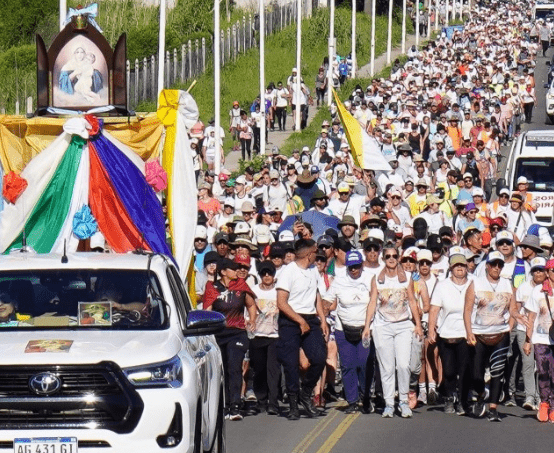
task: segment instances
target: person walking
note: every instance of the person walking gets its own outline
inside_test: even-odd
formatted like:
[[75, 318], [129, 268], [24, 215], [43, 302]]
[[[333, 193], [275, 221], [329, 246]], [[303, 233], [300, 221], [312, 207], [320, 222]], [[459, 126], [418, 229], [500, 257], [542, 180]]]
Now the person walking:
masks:
[[[229, 414], [231, 420], [242, 420], [243, 416], [240, 411], [242, 380], [242, 367], [244, 358], [248, 348], [248, 338], [246, 330], [253, 331], [256, 321], [256, 306], [254, 301], [255, 295], [243, 279], [237, 278], [237, 264], [228, 258], [219, 259], [217, 266], [218, 278], [214, 282], [208, 281], [203, 298], [203, 309], [216, 311], [226, 315], [226, 326], [223, 331], [215, 335], [219, 347], [221, 351], [226, 383], [226, 402], [229, 402]], [[249, 322], [245, 321], [244, 312], [246, 307], [249, 315]]]
[[554, 422], [554, 342], [550, 334], [553, 318], [552, 303], [554, 299], [554, 260], [550, 259], [546, 264], [545, 269], [547, 273], [546, 280], [540, 285], [535, 286], [524, 306], [529, 318], [527, 326], [525, 343], [523, 347], [525, 354], [529, 356], [533, 348], [537, 367], [538, 386], [540, 399], [539, 409], [536, 418], [541, 422]]
[[490, 401], [488, 415], [489, 421], [497, 422], [501, 421], [497, 408], [500, 398], [504, 369], [506, 364], [510, 338], [509, 333], [514, 323], [509, 314], [515, 311], [515, 299], [511, 282], [500, 275], [504, 266], [504, 256], [496, 250], [488, 255], [486, 263], [486, 273], [484, 277], [475, 277], [466, 291], [464, 313], [464, 322], [468, 344], [474, 347], [474, 355], [472, 379], [474, 389], [478, 395], [478, 399], [473, 408], [473, 412], [476, 417], [483, 417], [486, 411], [485, 398], [485, 370], [488, 364], [490, 368]]
[[[325, 319], [321, 297], [318, 291], [318, 269], [313, 266], [317, 251], [316, 242], [310, 239], [299, 239], [294, 246], [295, 260], [284, 268], [277, 283], [277, 305], [280, 311], [279, 322], [279, 339], [277, 343], [278, 359], [283, 366], [290, 409], [288, 416], [288, 420], [298, 420], [300, 416], [298, 402], [303, 406], [308, 417], [318, 416], [319, 412], [314, 406], [311, 398], [313, 389], [321, 375], [325, 366], [327, 354], [325, 342], [325, 338], [328, 334], [328, 326]], [[300, 385], [299, 365], [300, 347], [309, 361], [309, 365]]]
[[370, 401], [370, 383], [366, 376], [369, 366], [370, 349], [363, 346], [362, 333], [365, 323], [367, 309], [370, 299], [371, 282], [374, 274], [363, 267], [363, 258], [361, 253], [355, 249], [346, 254], [345, 262], [347, 270], [346, 275], [335, 278], [323, 298], [331, 304], [330, 310], [336, 310], [335, 338], [337, 342], [345, 394], [348, 406], [344, 413], [354, 413], [359, 411], [358, 401], [361, 394], [363, 403], [363, 411], [368, 414], [371, 410]]
[[386, 406], [382, 414], [382, 418], [392, 418], [394, 414], [394, 404], [396, 384], [395, 374], [398, 376], [399, 408], [402, 418], [410, 418], [412, 414], [408, 401], [410, 374], [410, 362], [412, 338], [414, 334], [422, 339], [423, 335], [417, 303], [413, 297], [409, 295], [408, 288], [409, 282], [405, 273], [399, 263], [399, 253], [396, 248], [389, 244], [383, 249], [384, 269], [372, 279], [370, 303], [368, 308], [364, 330], [362, 335], [365, 342], [369, 341], [370, 335], [373, 335], [379, 367]]
[[450, 276], [444, 280], [438, 283], [431, 299], [431, 305], [429, 315], [429, 331], [428, 338], [430, 344], [438, 344], [442, 365], [443, 379], [446, 395], [444, 411], [449, 414], [465, 415], [468, 411], [468, 396], [470, 380], [469, 366], [470, 362], [470, 350], [466, 340], [466, 334], [463, 319], [466, 292], [469, 285], [467, 261], [462, 247], [453, 247], [450, 251], [449, 263], [450, 267]]

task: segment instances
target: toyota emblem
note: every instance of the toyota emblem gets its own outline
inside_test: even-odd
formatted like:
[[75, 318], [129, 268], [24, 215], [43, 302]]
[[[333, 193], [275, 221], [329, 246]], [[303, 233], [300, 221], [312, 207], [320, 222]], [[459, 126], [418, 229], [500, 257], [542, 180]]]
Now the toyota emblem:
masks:
[[44, 396], [53, 394], [59, 391], [62, 385], [62, 382], [60, 378], [54, 374], [49, 372], [45, 372], [34, 375], [30, 378], [29, 385], [30, 388], [35, 394]]

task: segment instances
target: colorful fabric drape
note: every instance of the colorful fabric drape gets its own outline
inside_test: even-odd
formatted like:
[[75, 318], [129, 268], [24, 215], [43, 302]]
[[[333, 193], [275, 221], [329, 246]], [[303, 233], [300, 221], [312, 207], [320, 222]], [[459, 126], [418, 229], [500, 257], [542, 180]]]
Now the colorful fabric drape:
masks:
[[27, 244], [39, 253], [62, 252], [66, 243], [68, 251], [75, 251], [80, 241], [73, 230], [73, 218], [85, 206], [89, 206], [101, 232], [113, 251], [122, 253], [140, 249], [166, 254], [172, 258], [171, 252], [165, 241], [165, 225], [161, 205], [144, 175], [144, 162], [130, 149], [102, 129], [102, 122], [90, 116], [87, 121], [83, 118], [72, 118], [64, 124], [64, 132], [49, 146], [30, 161], [20, 175], [29, 182], [29, 186], [16, 201], [14, 205], [8, 205], [0, 218], [0, 253], [22, 246], [24, 235]]

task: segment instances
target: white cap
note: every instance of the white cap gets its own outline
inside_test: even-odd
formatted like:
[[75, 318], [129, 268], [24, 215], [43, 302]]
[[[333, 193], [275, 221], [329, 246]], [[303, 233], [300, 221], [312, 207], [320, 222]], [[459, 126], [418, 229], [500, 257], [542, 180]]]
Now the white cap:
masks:
[[281, 232], [280, 233], [278, 238], [279, 240], [279, 242], [294, 241], [294, 234], [289, 230], [285, 230]]
[[349, 144], [345, 142], [343, 142], [342, 144], [341, 142], [340, 149], [349, 149]]
[[418, 262], [424, 260], [431, 261], [432, 263], [432, 253], [430, 250], [426, 249], [421, 249], [423, 250], [419, 250], [417, 254], [417, 260]]
[[487, 260], [486, 262], [489, 263], [495, 261], [500, 261], [504, 262], [505, 260], [503, 254], [497, 251], [493, 251], [488, 255]]
[[369, 230], [368, 235], [368, 239], [371, 238], [376, 239], [382, 242], [384, 242], [384, 231], [378, 228], [373, 228]]
[[276, 169], [272, 169], [269, 173], [270, 179], [280, 178], [279, 177], [279, 173]]
[[506, 230], [503, 230], [498, 232], [495, 238], [496, 239], [496, 243], [497, 245], [499, 241], [504, 240], [508, 240], [512, 242], [514, 242], [514, 238], [512, 233]]
[[295, 66], [292, 70], [292, 72], [298, 72], [296, 67]]
[[246, 179], [244, 175], [243, 175], [236, 177], [235, 183], [238, 184], [245, 185], [246, 183]]
[[256, 244], [268, 244], [273, 242], [273, 237], [270, 231], [270, 228], [266, 225], [258, 225], [256, 228], [253, 242]]
[[309, 152], [310, 150], [311, 149], [307, 146], [305, 146], [302, 148], [302, 152], [307, 151]]
[[510, 194], [510, 192], [508, 188], [503, 188], [499, 191], [499, 195], [505, 194], [509, 196]]
[[226, 206], [230, 206], [234, 208], [235, 208], [235, 202], [234, 198], [228, 197], [224, 199], [223, 205]]
[[338, 192], [346, 192], [350, 191], [350, 187], [348, 183], [343, 181], [338, 184], [337, 189]]
[[519, 185], [520, 184], [526, 184], [528, 183], [528, 179], [524, 176], [520, 176], [517, 180], [517, 184]]
[[449, 248], [449, 257], [456, 255], [466, 255], [466, 249], [460, 246], [454, 246]]
[[545, 258], [541, 257], [536, 257], [530, 261], [530, 267], [532, 271], [534, 268], [545, 268], [546, 264], [546, 262]]
[[463, 174], [463, 179], [469, 178], [473, 178], [473, 175], [471, 173], [467, 172]]
[[243, 221], [238, 221], [240, 222], [237, 222], [234, 229], [234, 233], [237, 234], [250, 234], [250, 228], [249, 224]]
[[483, 189], [479, 187], [475, 187], [472, 191], [472, 195], [473, 197], [478, 196], [484, 197], [484, 193]]
[[201, 225], [197, 225], [196, 227], [195, 234], [194, 238], [207, 239], [207, 228]]
[[336, 157], [339, 158], [343, 158], [347, 155], [342, 151], [337, 151], [336, 153]]

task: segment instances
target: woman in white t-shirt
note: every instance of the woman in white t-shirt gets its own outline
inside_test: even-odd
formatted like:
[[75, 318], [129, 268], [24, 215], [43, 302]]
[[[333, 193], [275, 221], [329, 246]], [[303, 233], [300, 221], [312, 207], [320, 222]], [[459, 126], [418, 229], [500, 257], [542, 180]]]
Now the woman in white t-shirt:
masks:
[[275, 276], [276, 270], [274, 264], [270, 261], [265, 261], [260, 264], [258, 271], [261, 281], [252, 288], [256, 298], [255, 302], [257, 311], [256, 326], [254, 331], [255, 337], [249, 343], [250, 364], [254, 370], [253, 387], [259, 406], [266, 410], [269, 415], [279, 415], [278, 395], [280, 372], [280, 367], [277, 356], [278, 323], [279, 311], [277, 307], [277, 295], [275, 287]]
[[[429, 332], [428, 337], [431, 344], [438, 343], [442, 364], [443, 376], [446, 394], [445, 413], [456, 413], [461, 416], [468, 412], [467, 404], [470, 379], [470, 350], [466, 340], [466, 335], [463, 318], [466, 291], [469, 285], [467, 262], [462, 248], [459, 253], [454, 254], [449, 258], [450, 270], [450, 277], [438, 283], [432, 296], [429, 317]], [[459, 396], [458, 401], [454, 401], [456, 392]]]
[[515, 312], [516, 307], [514, 293], [511, 281], [500, 276], [504, 263], [504, 257], [498, 250], [489, 254], [486, 263], [486, 275], [482, 277], [475, 277], [468, 287], [466, 294], [464, 312], [464, 322], [468, 344], [475, 347], [473, 370], [473, 387], [480, 397], [473, 407], [474, 416], [481, 417], [487, 412], [484, 400], [485, 394], [485, 368], [489, 365], [491, 378], [490, 385], [490, 400], [488, 416], [489, 421], [501, 421], [496, 408], [499, 402], [505, 365], [509, 348], [510, 337], [509, 332], [513, 326], [514, 321], [509, 314]]
[[552, 324], [554, 295], [552, 288], [554, 288], [554, 260], [550, 259], [546, 264], [547, 277], [543, 284], [535, 286], [529, 298], [524, 306], [528, 314], [528, 320], [526, 341], [523, 347], [525, 354], [529, 355], [533, 345], [537, 368], [538, 386], [540, 401], [537, 417], [540, 422], [554, 421], [554, 343], [550, 337], [549, 332]]
[[368, 414], [371, 410], [370, 397], [370, 382], [367, 378], [366, 373], [370, 352], [369, 348], [364, 348], [362, 340], [362, 333], [365, 323], [367, 309], [370, 298], [371, 281], [374, 275], [368, 270], [364, 270], [362, 254], [355, 249], [346, 254], [346, 273], [343, 277], [336, 277], [330, 287], [323, 297], [324, 301], [331, 303], [330, 310], [336, 310], [336, 318], [335, 337], [341, 360], [342, 377], [346, 399], [349, 405], [344, 413], [354, 413], [359, 411], [358, 402], [361, 389], [364, 412]]
[[412, 339], [414, 332], [419, 338], [423, 337], [419, 313], [415, 299], [408, 291], [409, 282], [399, 263], [399, 252], [393, 246], [386, 246], [383, 251], [383, 256], [385, 267], [380, 274], [373, 277], [371, 289], [370, 303], [367, 312], [365, 327], [363, 333], [363, 338], [368, 339], [371, 333], [373, 334], [377, 358], [379, 362], [383, 392], [386, 405], [382, 417], [391, 419], [394, 415], [394, 403], [396, 384], [395, 372], [398, 377], [399, 407], [402, 417], [407, 418], [413, 415], [408, 403], [408, 398], [410, 375], [410, 362]]

